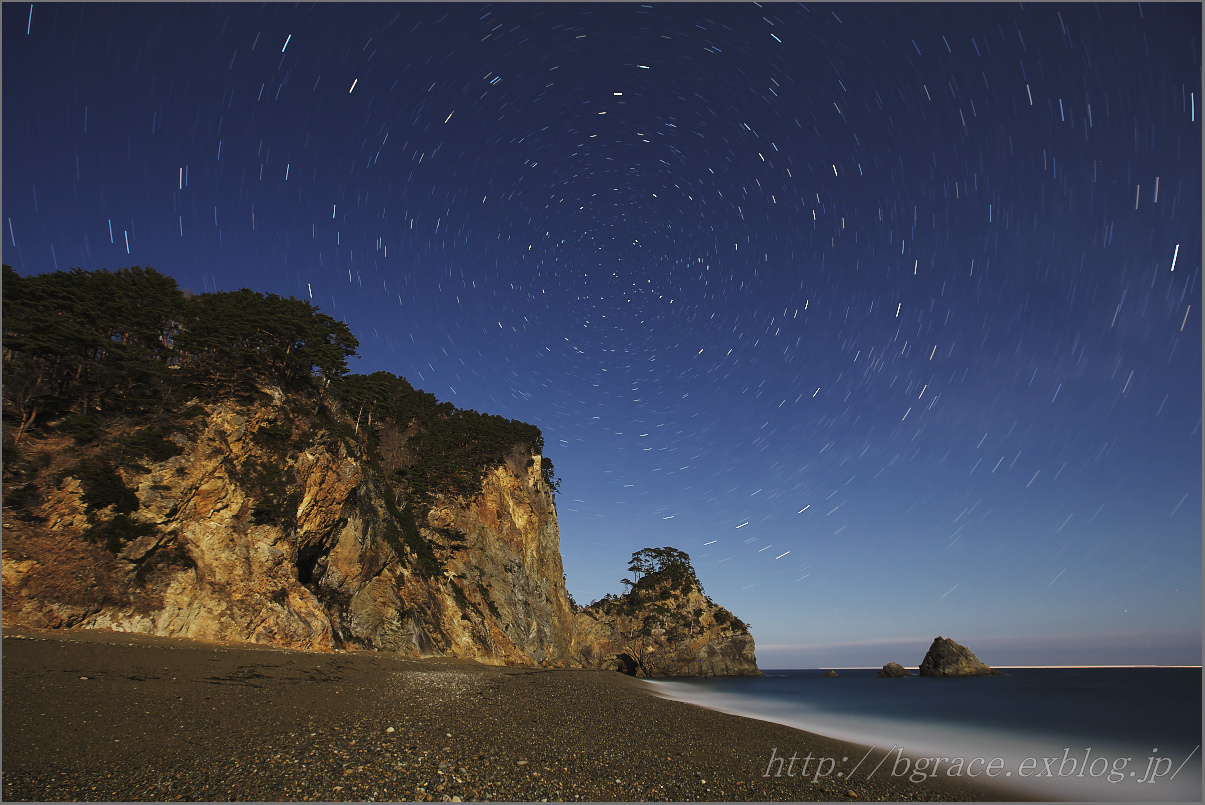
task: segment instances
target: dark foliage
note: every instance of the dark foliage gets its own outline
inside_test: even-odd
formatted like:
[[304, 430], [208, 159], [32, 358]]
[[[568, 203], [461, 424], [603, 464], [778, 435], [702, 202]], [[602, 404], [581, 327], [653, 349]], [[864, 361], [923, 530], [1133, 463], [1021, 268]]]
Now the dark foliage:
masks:
[[[466, 610], [471, 609], [477, 613], [480, 618], [484, 619], [484, 615], [476, 604], [468, 600], [467, 597], [457, 581], [453, 580], [450, 583], [455, 601], [463, 614]], [[461, 620], [470, 620], [466, 613], [461, 616]]]
[[632, 554], [628, 569], [633, 575], [633, 579], [624, 579], [622, 583], [632, 589], [631, 593], [639, 597], [651, 596], [666, 599], [678, 592], [686, 593], [693, 587], [702, 592], [702, 587], [690, 563], [689, 555], [682, 551], [667, 546], [662, 548], [646, 548]]
[[257, 381], [267, 379], [287, 390], [305, 389], [316, 374], [329, 379], [341, 376], [347, 372], [346, 358], [355, 354], [358, 343], [345, 324], [321, 313], [310, 302], [268, 294], [259, 294], [245, 288], [238, 291], [204, 294], [187, 300], [176, 339], [182, 355], [181, 366], [185, 374], [217, 391], [228, 391], [231, 395], [253, 392]]
[[38, 486], [35, 481], [11, 488], [4, 488], [3, 505], [8, 508], [23, 510], [31, 509], [42, 501], [42, 495]]
[[[633, 553], [628, 568], [633, 577], [621, 581], [629, 589], [621, 596], [609, 594], [585, 607], [609, 616], [631, 617], [641, 616], [639, 634], [647, 637], [659, 626], [668, 637], [680, 636], [692, 629], [705, 613], [703, 609], [687, 610], [674, 602], [694, 589], [704, 593], [686, 552], [668, 547], [648, 548]], [[747, 631], [749, 626], [722, 607], [716, 607], [713, 617], [718, 625], [726, 626], [735, 631]], [[714, 607], [714, 602], [704, 596], [708, 604]]]
[[300, 492], [294, 488], [292, 471], [271, 460], [250, 463], [244, 468], [245, 484], [256, 500], [251, 512], [251, 522], [256, 525], [288, 525], [300, 504]]
[[[413, 388], [406, 380], [383, 371], [368, 375], [348, 375], [330, 388], [344, 413], [357, 424], [349, 427], [344, 423], [335, 431], [335, 422], [329, 422], [332, 431], [350, 440], [357, 432], [366, 440], [369, 456], [380, 462], [378, 428], [387, 421], [396, 431], [413, 431], [406, 445], [408, 458], [391, 479], [405, 489], [408, 506], [400, 510], [391, 496], [385, 500], [393, 522], [386, 525], [387, 540], [401, 542], [417, 559], [422, 572], [435, 576], [442, 568], [430, 545], [421, 535], [416, 524], [424, 522], [431, 505], [441, 496], [475, 497], [489, 468], [502, 464], [516, 449], [538, 454], [544, 449], [541, 430], [527, 423], [454, 407], [451, 403], [439, 402], [433, 395]], [[441, 534], [453, 549], [463, 542], [463, 534]], [[545, 459], [545, 480], [551, 479], [551, 463]]]
[[[431, 394], [414, 389], [406, 380], [386, 372], [378, 372], [371, 375], [349, 375], [331, 388], [348, 417], [354, 417], [361, 433], [365, 433], [371, 449], [377, 445], [373, 424], [390, 419], [400, 431], [413, 426], [418, 430], [407, 445], [416, 458], [396, 476], [408, 486], [411, 494], [423, 505], [429, 505], [435, 495], [475, 496], [488, 469], [501, 463], [517, 447], [538, 455], [543, 450], [543, 438], [538, 428], [529, 424], [467, 409], [457, 409], [450, 403], [440, 402]], [[550, 474], [552, 464], [545, 459]]]
[[293, 431], [287, 422], [279, 422], [260, 427], [253, 435], [252, 439], [256, 445], [282, 456], [288, 452]]
[[[154, 412], [197, 393], [240, 397], [255, 393], [257, 383], [267, 381], [291, 390], [312, 390], [347, 372], [346, 359], [355, 354], [358, 342], [344, 324], [320, 312], [307, 301], [244, 290], [185, 297], [172, 278], [145, 267], [86, 272], [79, 269], [22, 277], [5, 264], [3, 274], [4, 417], [19, 424], [19, 435], [45, 419], [68, 411], [88, 418], [98, 411]], [[88, 441], [96, 429], [86, 418], [70, 424], [79, 441]]]
[[554, 471], [552, 461], [546, 457], [543, 457], [541, 463], [541, 473], [544, 481], [554, 493], [559, 492], [561, 479], [554, 476]]
[[482, 599], [485, 603], [487, 608], [496, 619], [501, 619], [500, 613], [484, 585], [479, 580], [477, 587]]
[[153, 525], [149, 523], [133, 521], [127, 514], [118, 514], [109, 520], [92, 525], [85, 533], [85, 538], [95, 542], [105, 544], [108, 550], [116, 556], [127, 544], [140, 537], [154, 533], [155, 529]]
[[73, 438], [76, 444], [90, 444], [99, 436], [103, 423], [100, 417], [93, 414], [85, 414], [75, 413], [70, 415], [65, 423], [64, 428]]
[[[423, 573], [437, 574], [441, 565], [418, 528], [438, 497], [478, 495], [485, 473], [519, 453], [542, 454], [544, 443], [539, 429], [526, 423], [455, 407], [387, 372], [347, 376], [347, 358], [355, 356], [358, 342], [345, 325], [305, 301], [244, 290], [185, 296], [173, 279], [150, 268], [86, 271], [77, 269], [24, 277], [3, 266], [3, 410], [15, 451], [23, 436], [39, 438], [46, 423], [59, 422], [78, 444], [99, 443], [115, 417], [141, 420], [145, 427], [105, 449], [108, 459], [80, 463], [79, 471], [90, 512], [114, 504], [119, 515], [135, 511], [138, 498], [122, 484], [111, 463], [145, 460], [156, 464], [182, 452], [170, 438], [180, 424], [205, 413], [199, 404], [180, 410], [190, 399], [257, 399], [265, 386], [277, 386], [311, 406], [304, 415], [296, 405], [278, 421], [253, 433], [254, 444], [282, 461], [263, 461], [243, 470], [257, 501], [251, 513], [253, 523], [285, 524], [298, 502], [287, 491], [293, 478], [283, 469], [295, 435], [295, 416], [314, 416], [329, 436], [343, 441], [379, 469], [381, 462], [379, 428], [387, 424], [396, 447], [405, 432], [404, 460], [391, 460], [392, 482], [404, 496], [404, 506], [388, 494], [386, 536], [396, 552], [414, 554]], [[550, 460], [542, 461], [543, 479], [554, 492], [560, 487]], [[132, 527], [123, 522], [107, 528], [123, 540]], [[18, 503], [31, 506], [33, 493], [15, 489]], [[457, 535], [445, 535], [454, 549]]]
[[6, 438], [2, 451], [4, 476], [2, 488], [4, 508], [9, 509], [25, 520], [36, 520], [41, 519], [36, 513], [36, 507], [44, 501], [41, 484], [38, 480], [38, 475], [51, 461], [51, 457], [43, 453], [35, 453], [28, 455], [12, 443], [12, 439]]
[[391, 490], [385, 489], [384, 500], [389, 517], [385, 524], [385, 538], [400, 559], [409, 552], [417, 559], [420, 571], [431, 578], [439, 574], [442, 568], [430, 545], [419, 533], [413, 512], [408, 507], [403, 510], [398, 507]]
[[87, 414], [98, 406], [137, 407], [159, 400], [167, 374], [172, 332], [177, 328], [183, 298], [172, 279], [150, 269], [132, 268], [114, 272], [73, 270], [22, 278], [8, 266], [3, 266], [4, 396], [11, 415], [19, 417], [24, 430], [41, 415], [70, 410]]
[[135, 457], [144, 458], [156, 463], [162, 462], [182, 453], [183, 449], [169, 438], [173, 429], [164, 425], [158, 425], [147, 428], [143, 428], [131, 435], [124, 443], [128, 454]]
[[6, 433], [3, 440], [3, 445], [0, 449], [0, 461], [2, 461], [3, 470], [7, 473], [23, 462], [24, 454], [22, 451]]
[[139, 563], [135, 576], [139, 584], [145, 584], [155, 576], [161, 574], [170, 574], [180, 570], [196, 570], [196, 564], [185, 548], [177, 541], [173, 540], [167, 546], [161, 545]]
[[88, 512], [100, 511], [113, 504], [116, 514], [129, 514], [138, 509], [139, 502], [135, 492], [125, 485], [111, 463], [104, 459], [84, 459], [70, 472], [81, 481], [82, 497]]

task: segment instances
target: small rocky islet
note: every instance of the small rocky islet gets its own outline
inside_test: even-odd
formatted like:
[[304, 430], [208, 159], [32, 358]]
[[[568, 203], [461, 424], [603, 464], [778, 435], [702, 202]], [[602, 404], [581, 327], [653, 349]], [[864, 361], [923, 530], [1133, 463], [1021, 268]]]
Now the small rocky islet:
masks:
[[[938, 636], [934, 640], [919, 666], [919, 675], [923, 677], [954, 677], [1002, 675], [1000, 671], [993, 669], [981, 662], [971, 650], [951, 639]], [[875, 675], [881, 678], [900, 678], [913, 675], [910, 670], [894, 662], [888, 662]]]
[[[870, 749], [787, 727], [657, 697], [645, 681], [609, 671], [488, 666], [468, 660], [408, 658], [370, 650], [314, 652], [79, 630], [6, 630], [3, 642], [4, 736], [3, 799], [9, 801], [997, 801], [1018, 798], [1014, 792], [963, 779], [930, 778], [918, 783], [903, 777], [865, 773], [886, 758], [887, 746]], [[854, 777], [774, 774], [767, 762], [794, 753], [835, 759], [847, 771], [866, 756]]]
[[[667, 546], [633, 553], [626, 593], [579, 607], [565, 589], [555, 504], [558, 482], [538, 429], [521, 422], [455, 409], [388, 373], [346, 374], [358, 342], [344, 326], [303, 301], [247, 291], [184, 295], [170, 278], [148, 268], [20, 276], [5, 266], [5, 378], [25, 390], [5, 397], [3, 596], [5, 699], [3, 793], [5, 800], [667, 800], [999, 799], [1008, 795], [980, 786], [767, 778], [765, 760], [786, 746], [834, 757], [860, 757], [866, 748], [660, 698], [629, 677], [758, 675], [753, 640], [745, 623], [706, 595], [685, 554]], [[91, 337], [106, 349], [71, 352]], [[49, 365], [56, 382], [37, 382]]]

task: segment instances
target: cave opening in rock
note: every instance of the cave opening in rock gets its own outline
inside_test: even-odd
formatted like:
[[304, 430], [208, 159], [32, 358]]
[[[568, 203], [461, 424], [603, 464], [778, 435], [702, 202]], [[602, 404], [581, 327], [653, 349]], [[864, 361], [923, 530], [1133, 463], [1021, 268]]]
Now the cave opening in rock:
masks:
[[637, 676], [638, 666], [638, 662], [628, 654], [624, 653], [616, 656], [617, 670], [622, 673], [633, 676]]
[[296, 564], [299, 584], [308, 585], [314, 581], [315, 571], [319, 562], [322, 558], [322, 549], [320, 545], [312, 545], [299, 549]]

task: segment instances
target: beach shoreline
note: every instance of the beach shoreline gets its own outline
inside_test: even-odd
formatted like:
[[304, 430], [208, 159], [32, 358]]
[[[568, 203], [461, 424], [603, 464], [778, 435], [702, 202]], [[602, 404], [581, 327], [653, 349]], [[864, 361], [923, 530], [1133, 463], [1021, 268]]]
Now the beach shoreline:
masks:
[[[932, 778], [919, 783], [883, 774], [872, 779], [840, 770], [877, 763], [882, 752], [764, 721], [736, 716], [661, 697], [642, 681], [613, 672], [483, 665], [469, 660], [403, 658], [375, 652], [301, 652], [260, 646], [220, 644], [97, 631], [47, 631], [5, 628], [3, 643], [3, 795], [5, 800], [161, 801], [574, 800], [613, 801], [994, 801], [1024, 798], [1005, 787]], [[799, 774], [806, 755], [817, 761]], [[801, 763], [782, 764], [794, 753]]]

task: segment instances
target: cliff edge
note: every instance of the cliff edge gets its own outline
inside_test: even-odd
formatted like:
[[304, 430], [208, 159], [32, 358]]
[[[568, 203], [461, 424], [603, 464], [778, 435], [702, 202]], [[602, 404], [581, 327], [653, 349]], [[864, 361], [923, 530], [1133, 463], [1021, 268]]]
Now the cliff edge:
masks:
[[[555, 508], [540, 456], [521, 452], [485, 472], [476, 496], [436, 495], [426, 508], [395, 474], [393, 482], [353, 429], [309, 414], [298, 401], [277, 393], [271, 403], [190, 405], [182, 418], [150, 435], [134, 422], [99, 430], [85, 446], [49, 427], [40, 440], [25, 440], [16, 462], [6, 461], [6, 492], [20, 482], [17, 505], [5, 494], [4, 624], [52, 628], [95, 628], [210, 640], [263, 643], [299, 649], [367, 648], [418, 656], [458, 656], [495, 664], [549, 664], [563, 655], [573, 617], [564, 585]], [[159, 460], [122, 447], [157, 441]], [[378, 433], [398, 435], [393, 422], [378, 421]]]
[[[389, 373], [347, 374], [359, 343], [346, 327], [303, 300], [249, 291], [190, 294], [153, 269], [57, 272], [25, 278], [3, 266], [3, 623], [7, 626], [101, 629], [316, 650], [359, 649], [466, 658], [492, 664], [591, 667], [634, 651], [640, 668], [659, 673], [738, 673], [754, 662], [748, 629], [693, 590], [682, 587], [671, 612], [649, 600], [661, 620], [642, 622], [654, 642], [634, 649], [627, 608], [578, 611], [565, 589], [554, 495], [559, 484], [536, 426], [455, 407]], [[687, 623], [685, 641], [673, 630]]]
[[622, 596], [609, 595], [576, 613], [570, 650], [573, 659], [585, 667], [613, 669], [641, 677], [698, 676], [758, 676], [753, 639], [746, 624], [706, 596], [685, 553], [669, 547], [636, 551], [629, 566], [636, 580], [623, 580], [630, 589]]

